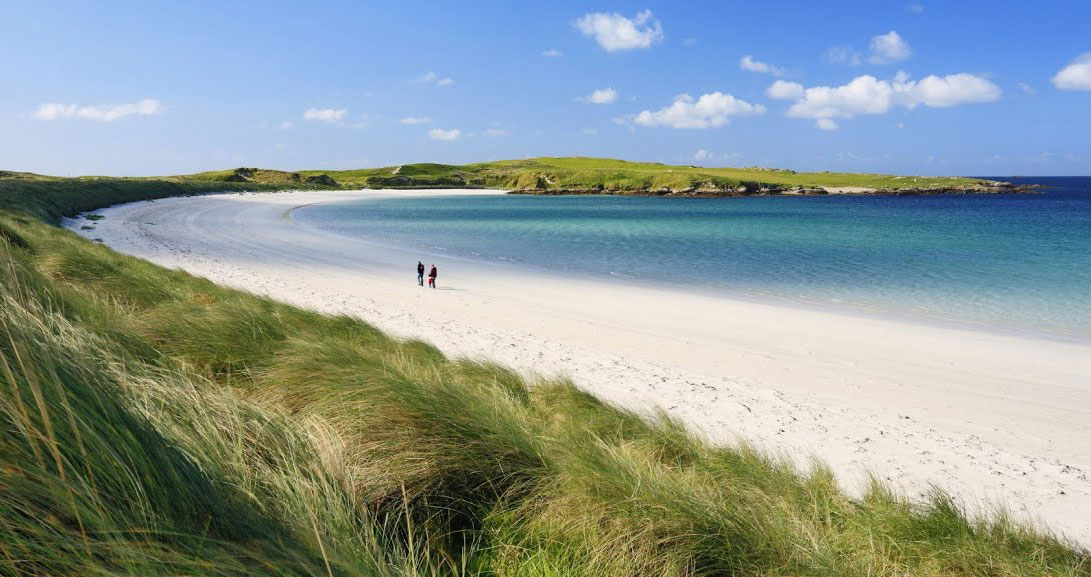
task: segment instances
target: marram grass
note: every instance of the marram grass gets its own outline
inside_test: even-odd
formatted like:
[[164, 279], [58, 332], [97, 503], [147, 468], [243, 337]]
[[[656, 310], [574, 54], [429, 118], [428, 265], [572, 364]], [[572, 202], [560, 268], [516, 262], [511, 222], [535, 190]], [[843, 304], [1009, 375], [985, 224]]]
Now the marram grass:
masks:
[[1078, 547], [998, 513], [986, 519], [967, 516], [955, 500], [938, 490], [926, 502], [911, 501], [875, 480], [862, 497], [850, 497], [821, 463], [804, 470], [745, 445], [711, 446], [665, 415], [646, 417], [609, 406], [565, 381], [527, 382], [502, 366], [446, 358], [427, 343], [398, 341], [353, 318], [320, 316], [118, 254], [28, 216], [4, 214], [0, 224], [0, 575], [81, 575], [676, 576], [1091, 576], [1091, 555]]

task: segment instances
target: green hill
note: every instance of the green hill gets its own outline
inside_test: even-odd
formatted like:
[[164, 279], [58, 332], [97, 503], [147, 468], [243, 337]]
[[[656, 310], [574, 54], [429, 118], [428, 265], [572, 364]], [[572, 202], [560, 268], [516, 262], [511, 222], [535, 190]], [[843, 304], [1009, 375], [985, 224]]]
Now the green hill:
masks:
[[[418, 164], [363, 170], [325, 172], [342, 184], [364, 187], [415, 187], [460, 186], [497, 188], [538, 192], [596, 192], [662, 194], [687, 191], [726, 194], [748, 194], [829, 187], [863, 187], [886, 191], [930, 190], [984, 191], [989, 189], [988, 183], [979, 179], [940, 177], [910, 177], [874, 174], [832, 173], [797, 173], [792, 171], [757, 168], [707, 168], [593, 158], [572, 157], [568, 158], [537, 158], [462, 165]], [[312, 171], [301, 171], [305, 175], [320, 174]]]
[[758, 168], [706, 168], [592, 158], [540, 158], [457, 165], [423, 163], [381, 168], [333, 171], [302, 170], [293, 172], [254, 168], [241, 168], [184, 175], [138, 178], [85, 177], [63, 178], [0, 170], [0, 206], [15, 206], [13, 199], [38, 198], [47, 211], [77, 211], [99, 206], [93, 198], [118, 198], [134, 200], [217, 191], [358, 188], [425, 188], [448, 187], [492, 188], [539, 194], [576, 193], [730, 196], [760, 194], [821, 194], [838, 187], [869, 189], [874, 193], [903, 194], [1020, 192], [1025, 189], [977, 179], [953, 177], [926, 177], [824, 172], [808, 173]]

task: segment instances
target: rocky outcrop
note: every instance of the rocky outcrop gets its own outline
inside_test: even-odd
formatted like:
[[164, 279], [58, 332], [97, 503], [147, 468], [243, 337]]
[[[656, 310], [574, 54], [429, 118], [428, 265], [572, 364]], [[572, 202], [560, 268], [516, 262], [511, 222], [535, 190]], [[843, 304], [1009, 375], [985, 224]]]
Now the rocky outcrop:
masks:
[[227, 182], [249, 182], [253, 180], [253, 175], [257, 172], [257, 168], [249, 168], [241, 167], [236, 169], [229, 175], [222, 179]]
[[328, 175], [326, 174], [321, 174], [319, 175], [314, 175], [306, 177], [305, 182], [308, 184], [314, 184], [324, 186], [338, 186], [338, 182]]
[[[598, 194], [636, 196], [689, 197], [713, 198], [718, 197], [793, 195], [830, 195], [831, 191], [821, 187], [804, 187], [784, 188], [778, 185], [746, 182], [736, 186], [722, 188], [704, 185], [679, 189], [662, 188], [654, 189], [612, 190], [600, 188], [535, 188], [512, 190], [509, 194], [546, 195], [594, 195]], [[939, 187], [891, 188], [831, 187], [838, 195], [871, 195], [894, 196], [992, 194], [1023, 194], [1039, 192], [1041, 187], [1037, 185], [1016, 185], [1004, 182], [987, 181], [979, 185]]]

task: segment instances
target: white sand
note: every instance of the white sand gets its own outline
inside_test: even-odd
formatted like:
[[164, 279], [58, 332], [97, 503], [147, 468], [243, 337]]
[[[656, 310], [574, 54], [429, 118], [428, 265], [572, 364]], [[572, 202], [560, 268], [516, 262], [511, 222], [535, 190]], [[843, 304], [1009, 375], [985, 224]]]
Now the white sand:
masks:
[[[386, 192], [363, 191], [224, 195], [171, 199], [118, 206], [97, 212], [107, 217], [96, 224], [81, 220], [70, 225], [94, 224], [95, 230], [76, 232], [130, 254], [305, 307], [357, 315], [394, 334], [428, 340], [448, 354], [491, 359], [524, 370], [563, 374], [605, 399], [639, 409], [659, 405], [717, 441], [740, 437], [805, 460], [813, 454], [829, 463], [850, 490], [862, 486], [868, 470], [916, 495], [926, 493], [930, 482], [951, 490], [973, 509], [998, 500], [1025, 517], [1088, 545], [1091, 539], [1091, 346], [757, 303], [601, 281], [571, 280], [505, 266], [465, 261], [375, 245], [318, 231], [293, 220], [288, 211], [304, 204], [368, 196], [482, 193], [478, 191]], [[416, 260], [439, 264], [439, 291], [416, 287]]]
[[875, 192], [876, 189], [871, 187], [848, 186], [838, 187], [822, 187], [830, 194], [858, 194]]

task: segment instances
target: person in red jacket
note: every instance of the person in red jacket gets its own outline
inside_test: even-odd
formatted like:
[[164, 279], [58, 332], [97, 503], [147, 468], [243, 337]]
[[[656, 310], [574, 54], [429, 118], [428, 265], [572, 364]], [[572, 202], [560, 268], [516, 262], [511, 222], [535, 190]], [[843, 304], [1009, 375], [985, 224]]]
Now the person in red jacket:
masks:
[[428, 282], [430, 287], [434, 289], [436, 285], [435, 284], [436, 279], [437, 275], [437, 268], [435, 264], [432, 264], [428, 277]]

